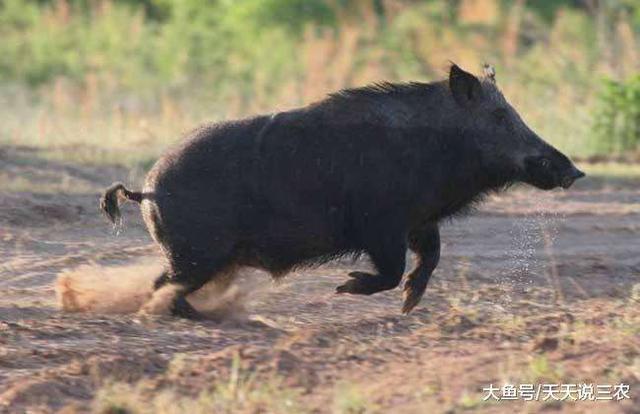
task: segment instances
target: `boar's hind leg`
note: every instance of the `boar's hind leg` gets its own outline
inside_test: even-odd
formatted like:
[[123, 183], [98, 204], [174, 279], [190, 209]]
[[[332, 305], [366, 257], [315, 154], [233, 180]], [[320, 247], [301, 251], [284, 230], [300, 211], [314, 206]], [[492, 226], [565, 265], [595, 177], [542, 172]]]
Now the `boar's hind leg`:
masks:
[[212, 279], [219, 275], [225, 276], [223, 271], [226, 267], [226, 260], [214, 260], [211, 258], [197, 259], [191, 256], [181, 256], [180, 259], [172, 261], [171, 269], [161, 274], [156, 280], [154, 284], [154, 291], [168, 284], [178, 285], [178, 289], [171, 305], [171, 314], [175, 316], [190, 319], [199, 319], [201, 316], [196, 309], [192, 307], [186, 299], [189, 294], [195, 292]]
[[[190, 319], [199, 319], [200, 317], [199, 313], [189, 304], [185, 297], [186, 296], [185, 289], [181, 286], [171, 304], [170, 311], [172, 315]], [[155, 291], [169, 284], [183, 285], [180, 283], [175, 283], [174, 271], [165, 270], [158, 276], [154, 282], [153, 289]]]
[[409, 237], [409, 246], [418, 256], [418, 265], [408, 276], [404, 288], [404, 303], [401, 311], [406, 314], [410, 312], [420, 301], [424, 293], [431, 275], [439, 262], [440, 252], [440, 239], [438, 225], [435, 223], [430, 223], [418, 229], [411, 231]]
[[355, 271], [348, 275], [352, 278], [336, 289], [336, 293], [344, 293], [370, 295], [382, 291], [393, 289], [399, 285], [405, 268], [406, 244], [405, 237], [401, 231], [393, 230], [389, 231], [380, 231], [369, 236], [370, 240], [365, 250], [370, 257], [377, 271], [377, 274]]
[[156, 278], [154, 282], [153, 289], [154, 291], [157, 290], [168, 283], [171, 280], [169, 272], [165, 270]]
[[173, 299], [170, 308], [171, 315], [190, 319], [200, 319], [200, 314], [188, 302], [185, 297], [185, 296], [199, 288], [192, 284], [180, 282], [181, 278], [175, 276], [173, 271], [163, 271], [156, 279], [153, 286], [153, 290], [155, 291], [169, 284], [180, 286]]

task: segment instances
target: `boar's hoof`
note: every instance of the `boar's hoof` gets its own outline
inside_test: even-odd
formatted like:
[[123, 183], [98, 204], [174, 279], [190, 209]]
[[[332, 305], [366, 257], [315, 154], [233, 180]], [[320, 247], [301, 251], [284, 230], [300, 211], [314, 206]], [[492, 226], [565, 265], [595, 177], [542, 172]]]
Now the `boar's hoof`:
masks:
[[388, 290], [397, 286], [388, 282], [388, 279], [381, 275], [375, 275], [364, 272], [355, 271], [348, 274], [352, 278], [342, 285], [336, 288], [336, 293], [340, 294], [345, 293], [366, 295], [370, 295], [384, 290]]
[[402, 313], [406, 314], [410, 313], [413, 309], [420, 301], [425, 291], [425, 287], [420, 287], [412, 285], [409, 280], [405, 285], [404, 290], [404, 302], [402, 308]]
[[202, 315], [192, 306], [188, 302], [185, 297], [181, 296], [176, 298], [172, 306], [171, 310], [171, 314], [177, 317], [188, 319], [196, 320], [203, 319]]

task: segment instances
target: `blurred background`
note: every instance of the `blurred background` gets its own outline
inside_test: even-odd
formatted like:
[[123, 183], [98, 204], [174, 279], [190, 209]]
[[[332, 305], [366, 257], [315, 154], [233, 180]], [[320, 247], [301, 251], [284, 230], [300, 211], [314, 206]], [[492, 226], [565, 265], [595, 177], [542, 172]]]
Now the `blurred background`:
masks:
[[[175, 414], [180, 413], [451, 413], [639, 413], [640, 377], [640, 0], [0, 0], [0, 399], [0, 412], [27, 413]], [[335, 261], [323, 267], [297, 270], [283, 282], [271, 285], [266, 274], [243, 269], [238, 290], [220, 300], [203, 294], [201, 303], [230, 304], [226, 320], [196, 322], [119, 313], [143, 300], [163, 263], [134, 202], [123, 205], [124, 229], [114, 229], [98, 211], [98, 193], [117, 180], [139, 190], [146, 171], [163, 151], [200, 123], [289, 109], [321, 99], [329, 92], [379, 81], [431, 81], [446, 78], [450, 60], [477, 74], [486, 61], [496, 67], [498, 85], [532, 128], [575, 160], [589, 174], [569, 191], [541, 192], [525, 188], [493, 197], [467, 220], [442, 223], [443, 256], [420, 306], [410, 315], [400, 315], [402, 296], [398, 289], [370, 297], [333, 294], [350, 270], [367, 269], [368, 261]], [[537, 401], [484, 401], [486, 386], [503, 385], [521, 385], [564, 384]], [[573, 383], [601, 387], [629, 385], [630, 399], [574, 402]], [[64, 313], [74, 307], [97, 312]], [[253, 319], [244, 322], [243, 305]]]
[[201, 122], [286, 109], [317, 100], [332, 90], [380, 81], [433, 80], [445, 77], [450, 60], [478, 74], [484, 61], [496, 66], [498, 83], [529, 124], [562, 150], [582, 159], [618, 159], [638, 161], [640, 138], [640, 1], [631, 0], [168, 0], [0, 0], [0, 145], [36, 149], [44, 157], [70, 163], [115, 164], [145, 170], [167, 146]]

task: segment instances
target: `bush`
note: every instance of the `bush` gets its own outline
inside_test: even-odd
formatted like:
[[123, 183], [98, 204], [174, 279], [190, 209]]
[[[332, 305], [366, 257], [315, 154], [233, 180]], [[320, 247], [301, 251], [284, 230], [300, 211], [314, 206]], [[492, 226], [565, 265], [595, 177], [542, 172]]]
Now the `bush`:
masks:
[[621, 153], [640, 149], [640, 74], [625, 81], [617, 81], [609, 79], [604, 80], [599, 96], [594, 116], [594, 135], [599, 152], [608, 153], [608, 152]]

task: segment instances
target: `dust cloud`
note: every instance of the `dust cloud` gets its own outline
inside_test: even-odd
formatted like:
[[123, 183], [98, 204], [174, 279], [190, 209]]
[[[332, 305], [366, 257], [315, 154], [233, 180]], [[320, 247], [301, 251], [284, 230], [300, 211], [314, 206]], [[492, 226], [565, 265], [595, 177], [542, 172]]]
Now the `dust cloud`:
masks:
[[[64, 312], [104, 314], [116, 314], [165, 315], [169, 314], [171, 300], [177, 292], [176, 286], [168, 285], [153, 293], [153, 282], [162, 272], [162, 265], [152, 260], [143, 260], [134, 264], [115, 266], [105, 266], [97, 264], [84, 265], [60, 272], [55, 283], [55, 290], [59, 308]], [[198, 291], [188, 296], [188, 300], [204, 318], [217, 320], [243, 320], [247, 318], [245, 305], [249, 286], [242, 287], [230, 283], [231, 275], [222, 275], [224, 280], [220, 283], [210, 282]]]

